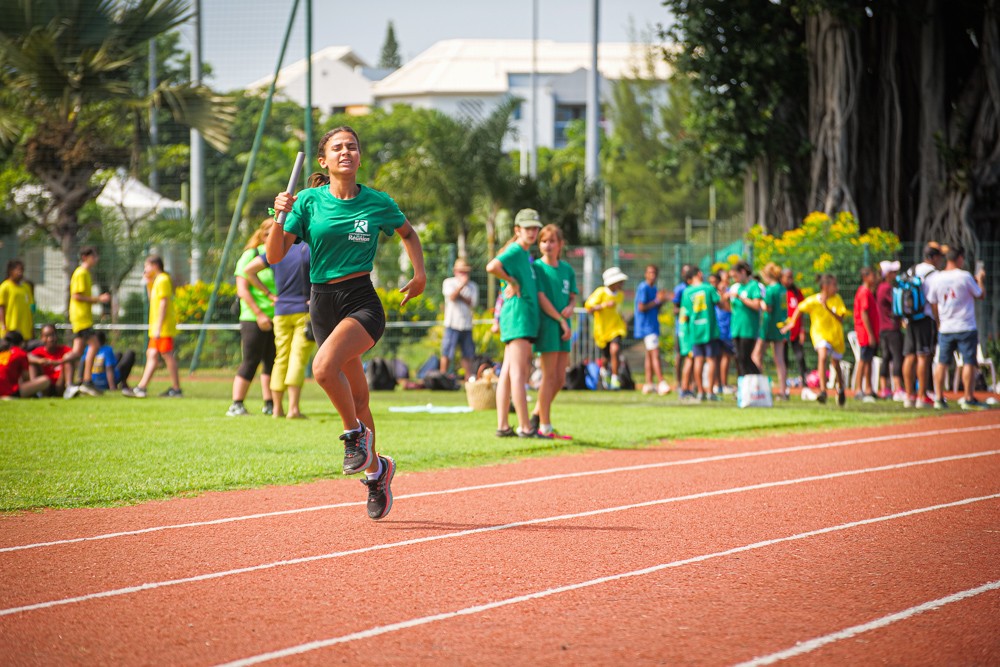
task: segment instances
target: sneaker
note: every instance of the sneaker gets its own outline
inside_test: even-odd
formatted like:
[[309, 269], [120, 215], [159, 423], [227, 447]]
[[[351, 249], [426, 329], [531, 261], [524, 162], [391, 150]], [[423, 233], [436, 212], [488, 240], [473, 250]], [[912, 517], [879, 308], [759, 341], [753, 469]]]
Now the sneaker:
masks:
[[959, 406], [964, 410], [978, 410], [986, 408], [988, 406], [984, 403], [979, 401], [974, 397], [968, 401], [964, 397], [959, 399]]
[[[720, 402], [723, 400], [721, 395], [715, 392], [707, 394], [707, 400], [713, 402]], [[787, 394], [786, 397], [787, 399]]]
[[878, 394], [878, 398], [882, 400], [888, 400], [894, 397], [890, 389], [885, 389]]
[[226, 413], [226, 417], [231, 417], [248, 416], [249, 414], [242, 402], [234, 402], [228, 409]]
[[659, 382], [657, 386], [657, 393], [661, 396], [667, 395], [671, 390], [670, 385], [664, 380]]
[[504, 429], [497, 429], [495, 433], [496, 437], [504, 438], [509, 437], [514, 437], [516, 434], [512, 428], [508, 427]]
[[273, 401], [268, 401], [263, 404], [262, 410], [262, 414], [270, 416], [273, 415], [274, 406]]
[[818, 394], [816, 399], [818, 403], [825, 404], [827, 401], [827, 392], [823, 391]]
[[360, 430], [343, 433], [339, 438], [344, 444], [343, 474], [349, 475], [364, 471], [370, 466], [373, 460], [374, 442], [374, 433], [359, 420]]
[[143, 399], [147, 398], [147, 393], [146, 389], [139, 387], [134, 387], [132, 388], [126, 388], [122, 390], [122, 395], [126, 397], [139, 398]]
[[653, 384], [644, 384], [642, 388], [642, 394], [647, 395], [654, 393], [655, 389]]
[[727, 385], [722, 388], [722, 393], [725, 395], [732, 395], [736, 393], [736, 389], [735, 387], [730, 385]]
[[556, 440], [572, 440], [571, 436], [559, 433], [560, 432], [553, 430], [548, 433], [538, 432], [536, 437], [540, 438]]
[[939, 410], [947, 409], [948, 407], [947, 403], [945, 399], [939, 399], [934, 401], [934, 406], [933, 404], [934, 409]]
[[895, 402], [901, 402], [899, 403], [905, 402], [907, 398], [907, 394], [902, 390], [898, 390], [892, 394], [892, 400]]
[[520, 438], [533, 438], [540, 437], [536, 429], [531, 429], [527, 431], [521, 431], [519, 427], [515, 432], [516, 436]]
[[608, 386], [610, 390], [616, 391], [621, 389], [621, 385], [620, 378], [616, 375], [612, 375], [609, 382]]
[[397, 466], [391, 457], [383, 456], [377, 456], [382, 465], [382, 471], [377, 479], [361, 479], [361, 483], [368, 487], [367, 513], [372, 520], [379, 520], [385, 517], [391, 509], [393, 498], [390, 485]]
[[844, 391], [839, 391], [837, 394], [837, 405], [842, 408], [846, 403], [846, 395]]
[[101, 396], [103, 392], [98, 389], [94, 386], [92, 382], [84, 382], [77, 387], [78, 391], [86, 395], [94, 397]]
[[908, 409], [916, 407], [915, 399], [907, 395], [906, 395], [902, 402], [904, 408]]
[[64, 399], [71, 399], [78, 395], [80, 391], [80, 387], [77, 385], [70, 385], [66, 387], [63, 396]]
[[803, 401], [818, 401], [818, 394], [810, 388], [806, 387], [807, 388], [803, 388], [800, 395]]
[[876, 403], [878, 399], [875, 395], [871, 394], [864, 394], [861, 399], [863, 403], [871, 404]]
[[532, 414], [529, 421], [530, 429], [533, 431], [538, 431], [540, 426], [540, 416], [537, 414]]
[[935, 401], [927, 395], [925, 394], [921, 396], [920, 402], [922, 405], [917, 406], [919, 407], [926, 408], [933, 407]]
[[179, 389], [170, 388], [158, 395], [161, 398], [182, 398], [183, 396], [182, 391]]

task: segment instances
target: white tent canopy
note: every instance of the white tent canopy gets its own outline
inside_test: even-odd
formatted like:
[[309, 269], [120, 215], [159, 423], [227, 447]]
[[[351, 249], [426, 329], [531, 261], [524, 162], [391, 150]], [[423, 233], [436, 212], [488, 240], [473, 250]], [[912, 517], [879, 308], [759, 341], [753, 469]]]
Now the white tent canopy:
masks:
[[[185, 216], [185, 207], [183, 202], [172, 200], [163, 196], [123, 171], [119, 171], [109, 179], [96, 201], [100, 206], [117, 210], [132, 220], [159, 214], [172, 218], [179, 218]], [[46, 198], [48, 193], [41, 185], [27, 185], [16, 189], [13, 193], [13, 198], [16, 203], [24, 205], [39, 197]]]

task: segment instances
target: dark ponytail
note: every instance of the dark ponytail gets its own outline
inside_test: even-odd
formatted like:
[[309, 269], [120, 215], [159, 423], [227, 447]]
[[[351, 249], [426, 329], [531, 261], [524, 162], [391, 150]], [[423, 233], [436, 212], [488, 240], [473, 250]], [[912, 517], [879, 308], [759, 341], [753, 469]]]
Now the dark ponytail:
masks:
[[310, 176], [307, 182], [307, 188], [321, 187], [330, 183], [330, 178], [328, 174], [320, 172], [313, 172]]

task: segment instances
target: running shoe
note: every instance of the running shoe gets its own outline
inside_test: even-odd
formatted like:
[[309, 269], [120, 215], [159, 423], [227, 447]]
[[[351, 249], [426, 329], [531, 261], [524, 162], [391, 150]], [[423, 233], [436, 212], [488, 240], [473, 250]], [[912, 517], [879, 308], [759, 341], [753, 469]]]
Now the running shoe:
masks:
[[648, 383], [643, 385], [642, 390], [642, 395], [648, 395], [654, 393], [655, 390], [654, 385]]
[[943, 398], [934, 401], [934, 409], [939, 410], [947, 409], [949, 407], [946, 400]]
[[959, 403], [960, 407], [964, 410], [979, 410], [988, 407], [985, 403], [979, 401], [974, 397], [968, 401], [964, 397], [959, 399]]
[[367, 513], [372, 520], [379, 520], [385, 517], [391, 509], [393, 498], [390, 485], [395, 472], [396, 466], [394, 460], [390, 457], [380, 455], [378, 458], [381, 463], [382, 470], [380, 475], [375, 479], [361, 479], [361, 483], [368, 487]]
[[359, 420], [360, 430], [351, 431], [343, 434], [338, 438], [344, 442], [343, 474], [349, 475], [364, 471], [370, 466], [373, 460], [374, 444], [374, 433]]
[[84, 394], [90, 396], [94, 397], [101, 396], [103, 392], [95, 387], [93, 383], [88, 381], [81, 384], [78, 387], [79, 392]]
[[559, 433], [553, 429], [551, 432], [545, 433], [541, 431], [537, 432], [537, 437], [540, 438], [556, 440], [572, 440], [571, 436]]
[[122, 395], [126, 397], [139, 398], [143, 399], [147, 398], [147, 393], [146, 389], [139, 387], [127, 388], [122, 389]]
[[273, 415], [274, 406], [273, 401], [266, 401], [262, 407], [262, 414], [270, 416]]
[[616, 391], [621, 389], [621, 383], [619, 377], [616, 375], [612, 375], [609, 382], [608, 387], [611, 390]]
[[170, 388], [158, 395], [161, 398], [182, 398], [183, 396], [181, 389]]
[[537, 414], [532, 414], [530, 418], [529, 423], [531, 430], [538, 431], [540, 424], [540, 416]]
[[657, 386], [657, 393], [661, 396], [667, 395], [671, 390], [670, 385], [664, 380], [659, 382]]
[[846, 403], [846, 395], [844, 391], [838, 391], [837, 396], [837, 405], [842, 408]]
[[916, 401], [912, 396], [906, 395], [902, 402], [904, 408], [908, 409], [916, 407]]
[[816, 398], [817, 402], [824, 404], [827, 402], [827, 392], [823, 392], [819, 393]]
[[246, 409], [242, 402], [234, 402], [228, 409], [225, 416], [230, 417], [249, 416], [249, 413]]
[[495, 433], [496, 437], [504, 438], [509, 437], [514, 437], [516, 434], [512, 428], [508, 427], [503, 429], [497, 429]]
[[80, 387], [77, 385], [68, 385], [63, 394], [63, 399], [71, 399], [78, 395], [80, 391]]

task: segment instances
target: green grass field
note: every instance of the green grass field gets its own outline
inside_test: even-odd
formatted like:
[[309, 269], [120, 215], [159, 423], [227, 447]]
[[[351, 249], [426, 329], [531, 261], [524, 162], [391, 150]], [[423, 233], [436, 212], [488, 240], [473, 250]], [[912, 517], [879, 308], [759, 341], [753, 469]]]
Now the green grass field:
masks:
[[[90, 398], [1, 401], [0, 414], [4, 434], [0, 446], [0, 512], [45, 508], [118, 505], [209, 491], [295, 483], [322, 478], [341, 478], [340, 421], [320, 389], [312, 382], [304, 390], [303, 409], [309, 420], [278, 420], [261, 415], [258, 386], [247, 401], [252, 417], [226, 418], [231, 380], [225, 377], [203, 377], [183, 383], [185, 398], [134, 400], [115, 395]], [[642, 396], [639, 392], [564, 392], [559, 396], [553, 414], [557, 427], [574, 436], [573, 442], [494, 437], [495, 416], [491, 411], [463, 414], [389, 413], [389, 406], [422, 405], [466, 405], [464, 392], [399, 391], [373, 393], [372, 407], [377, 423], [379, 450], [395, 457], [402, 473], [438, 468], [485, 465], [527, 457], [601, 449], [642, 447], [663, 440], [757, 436], [769, 433], [877, 425], [908, 418], [914, 413], [889, 402], [867, 405], [851, 400], [844, 409], [794, 400], [771, 409], [737, 410], [731, 396], [722, 404], [681, 405], [675, 397]], [[166, 387], [153, 382], [151, 397]]]

